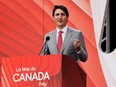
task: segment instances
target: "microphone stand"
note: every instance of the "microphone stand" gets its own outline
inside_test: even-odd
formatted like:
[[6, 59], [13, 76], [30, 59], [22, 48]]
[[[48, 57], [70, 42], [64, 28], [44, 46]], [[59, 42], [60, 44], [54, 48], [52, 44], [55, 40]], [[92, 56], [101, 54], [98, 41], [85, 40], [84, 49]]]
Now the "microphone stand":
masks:
[[[40, 51], [39, 55], [43, 55], [46, 53], [44, 52], [46, 50], [46, 44], [48, 40], [49, 42], [50, 38], [48, 35], [46, 38], [46, 40]], [[43, 52], [45, 53], [41, 54], [41, 52]]]

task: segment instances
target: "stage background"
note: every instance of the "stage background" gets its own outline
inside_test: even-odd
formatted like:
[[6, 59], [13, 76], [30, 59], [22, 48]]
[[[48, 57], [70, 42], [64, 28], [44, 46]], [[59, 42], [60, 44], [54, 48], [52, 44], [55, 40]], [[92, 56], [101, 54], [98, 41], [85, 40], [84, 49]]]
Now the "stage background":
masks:
[[[19, 56], [34, 55], [38, 55], [41, 49], [43, 43], [44, 35], [55, 28], [55, 24], [52, 17], [52, 10], [54, 5], [57, 4], [61, 4], [65, 5], [68, 9], [70, 14], [69, 19], [68, 25], [78, 30], [78, 29], [82, 31], [83, 33], [88, 53], [88, 61], [84, 63], [80, 62], [81, 65], [83, 69], [87, 74], [88, 77], [87, 82], [87, 86], [91, 85], [92, 84], [89, 84], [90, 79], [97, 87], [108, 87], [106, 86], [112, 87], [116, 86], [116, 77], [115, 72], [116, 74], [116, 69], [114, 69], [114, 65], [116, 62], [116, 58], [114, 59], [116, 55], [116, 50], [109, 54], [105, 54], [100, 48], [99, 43], [101, 39], [102, 27], [103, 22], [107, 5], [108, 1], [108, 0], [79, 0], [0, 0], [0, 58], [10, 57]], [[7, 84], [8, 80], [6, 75], [6, 79], [2, 81], [4, 82], [3, 83]], [[1, 72], [5, 74], [9, 72]]]

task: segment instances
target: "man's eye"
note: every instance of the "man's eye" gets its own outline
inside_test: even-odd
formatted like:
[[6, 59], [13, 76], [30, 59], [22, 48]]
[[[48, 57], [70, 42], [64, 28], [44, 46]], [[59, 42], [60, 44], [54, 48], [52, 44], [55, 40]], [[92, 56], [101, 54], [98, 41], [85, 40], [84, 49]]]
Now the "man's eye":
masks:
[[63, 16], [65, 16], [65, 14], [60, 14]]
[[59, 16], [59, 14], [56, 14], [56, 16]]

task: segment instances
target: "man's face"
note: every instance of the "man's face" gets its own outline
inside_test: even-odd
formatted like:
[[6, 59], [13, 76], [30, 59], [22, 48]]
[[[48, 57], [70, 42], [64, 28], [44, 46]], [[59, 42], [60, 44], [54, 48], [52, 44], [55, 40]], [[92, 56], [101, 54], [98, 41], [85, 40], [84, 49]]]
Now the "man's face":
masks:
[[68, 18], [63, 10], [59, 9], [56, 9], [54, 15], [54, 20], [56, 24], [56, 26], [60, 29], [64, 28], [66, 25], [68, 21]]

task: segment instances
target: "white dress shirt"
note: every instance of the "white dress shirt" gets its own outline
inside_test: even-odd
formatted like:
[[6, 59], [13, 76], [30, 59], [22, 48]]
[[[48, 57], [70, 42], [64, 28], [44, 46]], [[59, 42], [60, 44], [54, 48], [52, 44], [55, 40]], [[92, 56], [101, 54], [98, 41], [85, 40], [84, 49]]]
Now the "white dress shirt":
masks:
[[58, 39], [59, 31], [63, 31], [62, 35], [63, 43], [64, 41], [64, 40], [66, 33], [68, 26], [66, 26], [62, 29], [55, 28], [57, 29], [57, 38], [56, 38], [58, 42]]

